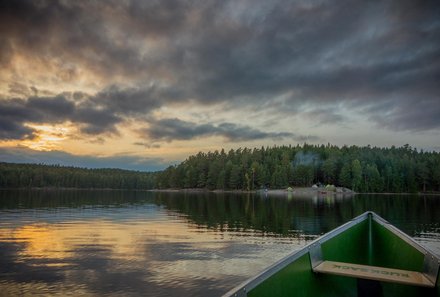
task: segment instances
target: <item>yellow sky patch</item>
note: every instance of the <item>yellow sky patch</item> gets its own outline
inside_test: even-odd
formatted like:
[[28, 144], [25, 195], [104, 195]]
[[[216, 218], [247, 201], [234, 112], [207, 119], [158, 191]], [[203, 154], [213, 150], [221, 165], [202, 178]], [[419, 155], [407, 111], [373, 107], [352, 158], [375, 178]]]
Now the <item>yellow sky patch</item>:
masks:
[[59, 150], [62, 146], [62, 142], [67, 139], [69, 134], [72, 130], [71, 125], [70, 128], [67, 124], [59, 125], [43, 125], [27, 124], [26, 126], [31, 128], [35, 130], [35, 138], [21, 141], [20, 144], [23, 146], [33, 149], [33, 150], [44, 151]]

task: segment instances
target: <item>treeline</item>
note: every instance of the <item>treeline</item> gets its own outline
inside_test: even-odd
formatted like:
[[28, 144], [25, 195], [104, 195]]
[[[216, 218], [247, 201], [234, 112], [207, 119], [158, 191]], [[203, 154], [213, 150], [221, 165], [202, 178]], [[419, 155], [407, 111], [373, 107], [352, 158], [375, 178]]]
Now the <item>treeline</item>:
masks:
[[169, 188], [199, 188], [210, 189], [253, 190], [265, 187], [276, 188], [285, 188], [289, 186], [296, 186], [307, 187], [317, 183], [328, 184], [350, 188], [357, 192], [421, 192], [440, 191], [440, 154], [436, 152], [423, 152], [408, 146], [387, 148], [348, 146], [339, 147], [331, 145], [305, 145], [265, 147], [252, 149], [242, 148], [225, 152], [224, 150], [205, 153], [200, 152], [196, 155], [190, 157], [179, 165], [169, 167], [165, 170], [157, 174], [155, 186], [160, 189]]
[[117, 169], [91, 169], [71, 167], [67, 167], [56, 165], [28, 164], [0, 163], [0, 188], [44, 188], [48, 187], [65, 188], [73, 188], [128, 189], [152, 189], [155, 185], [155, 173], [141, 172]]
[[308, 187], [314, 184], [331, 184], [352, 189], [357, 192], [394, 192], [440, 192], [440, 154], [436, 152], [427, 152], [419, 151], [409, 146], [385, 148], [349, 146], [313, 145], [304, 144], [295, 146], [282, 146], [255, 148], [243, 148], [204, 153], [200, 152], [196, 155], [191, 156], [183, 162], [159, 172], [143, 172], [115, 169], [90, 169], [52, 165], [0, 163], [0, 188], [44, 188], [48, 187], [69, 188], [148, 189], [188, 188], [236, 190], [252, 190], [264, 188]]

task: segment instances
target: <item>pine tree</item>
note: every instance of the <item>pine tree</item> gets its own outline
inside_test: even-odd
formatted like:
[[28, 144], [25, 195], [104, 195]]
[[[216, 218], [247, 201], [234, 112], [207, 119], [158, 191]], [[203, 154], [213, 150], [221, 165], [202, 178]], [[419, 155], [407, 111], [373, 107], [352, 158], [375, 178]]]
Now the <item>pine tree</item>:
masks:
[[339, 177], [339, 184], [345, 187], [350, 188], [352, 187], [352, 181], [351, 164], [349, 163], [345, 163], [342, 167]]
[[361, 189], [362, 179], [362, 168], [361, 164], [359, 160], [356, 159], [352, 161], [351, 173], [352, 175], [352, 189], [355, 191], [359, 191], [360, 187]]

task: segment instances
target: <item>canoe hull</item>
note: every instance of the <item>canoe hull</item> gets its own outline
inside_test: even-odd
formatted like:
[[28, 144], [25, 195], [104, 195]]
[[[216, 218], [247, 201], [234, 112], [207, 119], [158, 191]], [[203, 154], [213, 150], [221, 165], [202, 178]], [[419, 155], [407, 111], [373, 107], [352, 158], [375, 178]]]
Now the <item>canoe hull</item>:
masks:
[[[227, 293], [223, 296], [249, 296], [253, 297], [268, 296], [359, 296], [366, 295], [389, 296], [440, 296], [438, 269], [439, 259], [434, 255], [426, 250], [405, 234], [372, 212], [368, 212], [319, 238], [299, 251], [293, 253], [267, 269], [260, 274]], [[316, 263], [328, 260], [345, 263], [353, 263], [367, 267], [375, 266], [401, 270], [431, 273], [431, 280], [435, 285], [431, 287], [413, 285], [384, 281], [371, 281], [361, 278], [313, 272]], [[431, 264], [433, 272], [428, 272]], [[433, 260], [427, 262], [427, 258]], [[377, 270], [379, 274], [384, 272]]]

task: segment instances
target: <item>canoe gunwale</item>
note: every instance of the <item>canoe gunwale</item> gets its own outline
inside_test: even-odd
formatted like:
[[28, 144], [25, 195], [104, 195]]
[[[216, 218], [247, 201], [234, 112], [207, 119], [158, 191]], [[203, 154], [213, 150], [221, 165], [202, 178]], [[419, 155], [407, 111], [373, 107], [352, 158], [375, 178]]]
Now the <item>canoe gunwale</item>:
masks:
[[424, 255], [423, 269], [422, 272], [435, 287], [438, 275], [440, 266], [440, 260], [431, 252], [419, 244], [413, 239], [409, 236], [391, 224], [390, 223], [373, 212], [371, 212], [375, 221], [394, 234], [411, 246], [416, 249]]
[[[245, 297], [249, 291], [253, 289], [261, 283], [279, 271], [306, 254], [309, 254], [312, 261], [311, 266], [319, 265], [321, 261], [319, 253], [321, 244], [351, 228], [352, 227], [366, 220], [370, 217], [375, 221], [393, 233], [420, 252], [425, 255], [423, 272], [435, 285], [437, 280], [440, 263], [440, 260], [432, 253], [420, 245], [409, 236], [372, 211], [367, 211], [342, 225], [317, 238], [299, 250], [294, 251], [270, 266], [257, 275], [247, 280], [223, 295], [223, 297], [231, 296], [238, 297]], [[315, 253], [318, 249], [318, 254]]]
[[308, 244], [302, 248], [298, 250], [294, 251], [285, 257], [270, 266], [257, 275], [249, 279], [226, 293], [222, 296], [225, 297], [229, 296], [240, 297], [247, 296], [247, 292], [253, 289], [263, 281], [267, 279], [291, 263], [308, 253], [316, 246], [338, 235], [361, 222], [368, 219], [370, 212], [366, 212], [354, 218], [346, 223], [319, 237]]
[[426, 255], [426, 254], [430, 252], [428, 251], [419, 244], [416, 242], [409, 236], [394, 226], [384, 219], [373, 212], [371, 212], [373, 218], [376, 222], [396, 235], [401, 239], [411, 246], [416, 249], [420, 252]]

